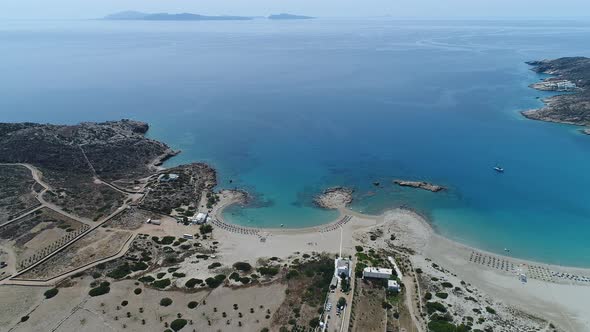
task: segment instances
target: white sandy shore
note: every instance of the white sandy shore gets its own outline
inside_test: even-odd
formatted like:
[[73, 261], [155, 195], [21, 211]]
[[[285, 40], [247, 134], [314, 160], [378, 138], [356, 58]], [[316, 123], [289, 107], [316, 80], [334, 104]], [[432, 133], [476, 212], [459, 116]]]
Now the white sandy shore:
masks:
[[[396, 235], [403, 246], [413, 249], [416, 253], [413, 257], [414, 264], [424, 264], [428, 258], [454, 273], [463, 280], [494, 296], [498, 300], [541, 318], [550, 320], [566, 331], [590, 331], [590, 307], [586, 304], [590, 296], [590, 284], [567, 284], [561, 279], [549, 282], [529, 277], [526, 283], [521, 282], [518, 273], [522, 272], [533, 275], [533, 267], [578, 275], [590, 276], [590, 269], [575, 268], [556, 266], [499, 255], [466, 246], [438, 235], [424, 218], [412, 211], [397, 209], [378, 216], [367, 216], [341, 207], [341, 218], [349, 215], [351, 220], [331, 231], [327, 231], [333, 224], [301, 229], [260, 229], [261, 236], [246, 235], [229, 231], [217, 232], [215, 237], [221, 242], [220, 254], [223, 263], [228, 265], [238, 261], [251, 261], [260, 257], [285, 257], [297, 252], [327, 252], [338, 253], [341, 249], [344, 256], [354, 255], [355, 235], [366, 233], [375, 227], [388, 227]], [[516, 271], [506, 271], [470, 261], [470, 256], [474, 253], [484, 255], [509, 262], [517, 267]], [[213, 212], [213, 216], [223, 223], [222, 212], [224, 208], [238, 201], [239, 197], [227, 192], [222, 198], [221, 204]], [[261, 241], [260, 237], [264, 237], [265, 241]]]

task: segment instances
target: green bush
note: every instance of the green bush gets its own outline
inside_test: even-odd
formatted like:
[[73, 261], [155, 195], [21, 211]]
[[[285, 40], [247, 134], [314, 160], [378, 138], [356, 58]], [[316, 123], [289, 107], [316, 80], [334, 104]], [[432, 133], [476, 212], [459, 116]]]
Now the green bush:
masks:
[[448, 293], [441, 292], [437, 292], [435, 295], [439, 298], [444, 299], [446, 299], [448, 297]]
[[426, 292], [424, 297], [427, 301], [432, 299], [432, 293], [428, 292]]
[[162, 289], [168, 287], [171, 283], [170, 279], [166, 278], [166, 279], [157, 280], [152, 283], [152, 286], [158, 288]]
[[187, 324], [187, 320], [183, 319], [176, 319], [170, 324], [170, 328], [175, 331], [178, 331], [182, 329]]
[[168, 306], [172, 304], [173, 302], [173, 300], [169, 298], [162, 298], [160, 301], [160, 305], [163, 306], [167, 307]]
[[160, 244], [167, 245], [169, 245], [173, 243], [175, 239], [175, 237], [173, 236], [164, 236], [160, 242]]
[[44, 293], [45, 298], [48, 299], [52, 298], [58, 294], [59, 290], [57, 288], [53, 288], [48, 290]]
[[161, 272], [157, 274], [156, 277], [158, 279], [159, 279], [163, 278], [166, 274], [166, 272]]
[[188, 303], [188, 307], [189, 309], [193, 309], [197, 307], [198, 306], [198, 302], [194, 301], [192, 301]]
[[438, 311], [439, 312], [445, 313], [447, 311], [446, 307], [442, 304], [438, 302], [428, 302], [426, 305], [427, 310], [428, 314], [431, 314]]
[[319, 326], [319, 319], [320, 318], [316, 317], [312, 319], [311, 319], [309, 323], [310, 327], [315, 328]]
[[222, 266], [222, 264], [218, 262], [215, 262], [211, 264], [208, 267], [208, 269], [212, 269], [217, 268], [221, 266]]
[[172, 276], [178, 278], [182, 278], [186, 276], [186, 274], [184, 273], [176, 272], [172, 274]]
[[144, 276], [138, 279], [138, 281], [146, 283], [148, 283], [152, 282], [156, 279], [152, 276], [151, 276], [147, 275], [149, 276]]
[[257, 269], [257, 270], [261, 275], [268, 276], [274, 276], [279, 273], [279, 269], [276, 267], [271, 267], [263, 266]]
[[358, 252], [362, 252], [364, 250], [362, 246], [357, 246], [359, 245], [355, 246], [356, 251]]
[[211, 225], [207, 224], [202, 224], [199, 229], [200, 233], [204, 235], [205, 234], [212, 233], [213, 229], [213, 227]]
[[106, 294], [110, 292], [110, 283], [106, 282], [102, 282], [100, 285], [94, 288], [93, 288], [89, 291], [89, 295], [93, 297], [100, 296]]
[[203, 280], [194, 278], [190, 278], [185, 284], [186, 287], [189, 288], [193, 288], [198, 284], [202, 284], [203, 282]]
[[224, 275], [218, 275], [213, 278], [210, 277], [205, 280], [205, 283], [211, 288], [215, 288], [222, 284], [222, 283], [226, 278], [226, 276]]
[[248, 272], [252, 270], [252, 266], [249, 263], [245, 262], [237, 262], [233, 264], [233, 268], [240, 271], [244, 272]]
[[134, 290], [134, 294], [138, 295], [142, 293], [142, 289], [141, 288], [137, 288]]
[[488, 313], [492, 314], [496, 314], [495, 308], [494, 310], [492, 307], [487, 306], [486, 308], [485, 308]]
[[441, 285], [446, 288], [453, 288], [453, 285], [449, 282], [442, 282]]

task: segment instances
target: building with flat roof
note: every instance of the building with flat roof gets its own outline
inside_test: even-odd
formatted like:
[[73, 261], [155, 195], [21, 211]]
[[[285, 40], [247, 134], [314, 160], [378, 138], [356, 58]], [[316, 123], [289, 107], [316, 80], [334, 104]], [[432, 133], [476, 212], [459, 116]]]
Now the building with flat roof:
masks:
[[173, 174], [171, 173], [169, 174], [162, 174], [158, 177], [158, 181], [161, 182], [166, 182], [175, 181], [177, 180], [179, 176], [177, 174]]
[[189, 218], [189, 222], [192, 224], [204, 224], [207, 220], [208, 214], [204, 213], [198, 213]]
[[393, 272], [393, 270], [391, 269], [375, 267], [365, 267], [363, 271], [363, 278], [373, 278], [384, 279], [388, 279], [392, 276]]
[[336, 259], [335, 260], [335, 277], [339, 277], [344, 273], [348, 279], [351, 277], [350, 260], [346, 259], [338, 258]]
[[396, 280], [388, 280], [388, 284], [387, 286], [388, 290], [393, 291], [399, 292], [400, 288], [400, 286]]

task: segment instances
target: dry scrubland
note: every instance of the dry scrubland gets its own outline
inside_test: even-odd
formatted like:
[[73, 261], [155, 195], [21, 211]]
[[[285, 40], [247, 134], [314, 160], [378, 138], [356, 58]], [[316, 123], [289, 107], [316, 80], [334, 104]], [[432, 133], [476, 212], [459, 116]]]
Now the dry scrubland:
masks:
[[36, 183], [32, 177], [30, 171], [24, 167], [20, 166], [16, 166], [0, 165], [0, 194], [0, 224], [12, 219], [22, 213], [22, 212], [39, 205], [39, 203], [34, 196], [32, 191], [33, 187]]

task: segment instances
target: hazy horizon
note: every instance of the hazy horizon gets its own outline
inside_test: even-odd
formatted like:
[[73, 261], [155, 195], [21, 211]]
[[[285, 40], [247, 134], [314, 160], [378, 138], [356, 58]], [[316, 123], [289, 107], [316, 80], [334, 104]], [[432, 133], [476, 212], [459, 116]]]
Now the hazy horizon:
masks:
[[8, 0], [0, 4], [0, 19], [79, 19], [98, 18], [116, 12], [130, 10], [146, 12], [168, 12], [173, 13], [188, 12], [206, 15], [223, 15], [264, 16], [282, 12], [323, 17], [350, 17], [389, 16], [399, 18], [426, 19], [465, 19], [469, 18], [508, 19], [573, 19], [590, 18], [588, 14], [580, 15], [590, 11], [590, 2], [583, 0], [566, 0], [558, 2], [551, 0], [523, 0], [516, 2], [512, 0], [492, 0], [476, 2], [471, 0], [450, 0], [442, 2], [437, 0], [427, 0], [405, 1], [394, 3], [387, 0], [371, 0], [361, 3], [350, 0], [326, 0], [320, 3], [312, 0], [288, 0], [280, 2], [268, 0], [261, 0], [226, 2], [207, 0], [196, 2], [188, 2], [180, 0], [161, 1], [153, 0], [108, 0], [83, 2], [72, 0], [54, 0], [49, 7], [46, 2], [41, 0]]

